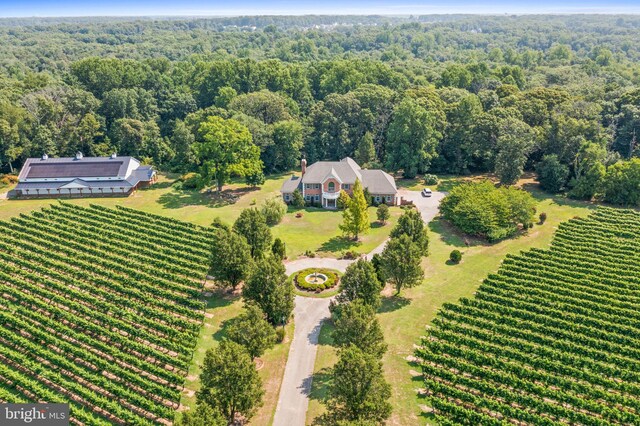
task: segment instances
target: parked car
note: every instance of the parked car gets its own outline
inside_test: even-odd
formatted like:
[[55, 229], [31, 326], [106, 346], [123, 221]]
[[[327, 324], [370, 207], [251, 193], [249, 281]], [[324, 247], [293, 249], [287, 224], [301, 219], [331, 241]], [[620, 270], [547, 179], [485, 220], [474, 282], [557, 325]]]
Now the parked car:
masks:
[[424, 188], [421, 193], [423, 197], [431, 197], [432, 195], [432, 190], [429, 188]]

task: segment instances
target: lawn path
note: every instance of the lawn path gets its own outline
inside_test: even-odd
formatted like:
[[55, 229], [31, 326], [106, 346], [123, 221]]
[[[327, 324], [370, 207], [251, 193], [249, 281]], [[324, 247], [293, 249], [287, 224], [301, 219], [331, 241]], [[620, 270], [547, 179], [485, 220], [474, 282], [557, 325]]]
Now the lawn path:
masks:
[[[311, 298], [296, 296], [294, 313], [295, 325], [294, 335], [287, 362], [274, 419], [273, 426], [304, 426], [308, 407], [316, 355], [318, 347], [318, 337], [324, 321], [330, 317], [329, 306], [331, 298]], [[286, 273], [290, 275], [301, 270], [314, 267], [335, 269], [344, 272], [348, 265], [356, 260], [351, 260], [327, 258], [301, 258], [285, 263]], [[408, 200], [412, 200], [422, 215], [426, 224], [437, 215], [439, 204], [445, 194], [440, 192], [434, 192], [432, 197], [428, 198], [422, 197], [418, 191], [401, 190], [399, 194]], [[373, 254], [382, 252], [386, 244], [387, 239], [365, 256], [370, 260]]]

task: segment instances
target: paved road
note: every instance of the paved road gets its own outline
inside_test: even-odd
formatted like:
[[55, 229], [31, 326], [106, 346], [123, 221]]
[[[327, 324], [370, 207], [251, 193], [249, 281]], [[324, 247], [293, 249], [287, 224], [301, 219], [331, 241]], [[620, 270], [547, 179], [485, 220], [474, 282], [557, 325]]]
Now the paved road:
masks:
[[295, 331], [286, 366], [278, 403], [274, 419], [273, 426], [304, 426], [309, 401], [308, 396], [310, 392], [320, 330], [322, 326], [322, 322], [329, 317], [329, 298], [309, 298], [297, 296], [295, 300], [294, 316], [295, 320]]
[[[308, 396], [310, 392], [319, 334], [322, 324], [330, 316], [329, 309], [330, 298], [309, 298], [296, 296], [294, 313], [295, 323], [294, 335], [287, 361], [275, 416], [273, 426], [304, 426], [309, 401]], [[438, 192], [434, 192], [431, 198], [422, 197], [419, 191], [400, 190], [399, 194], [408, 200], [412, 200], [422, 215], [423, 220], [427, 223], [437, 215], [439, 203], [445, 194]], [[355, 260], [350, 260], [323, 258], [304, 258], [284, 263], [288, 275], [300, 270], [313, 267], [319, 267], [335, 269], [344, 272], [347, 266]], [[373, 254], [381, 252], [386, 244], [386, 240], [366, 256], [369, 260]]]

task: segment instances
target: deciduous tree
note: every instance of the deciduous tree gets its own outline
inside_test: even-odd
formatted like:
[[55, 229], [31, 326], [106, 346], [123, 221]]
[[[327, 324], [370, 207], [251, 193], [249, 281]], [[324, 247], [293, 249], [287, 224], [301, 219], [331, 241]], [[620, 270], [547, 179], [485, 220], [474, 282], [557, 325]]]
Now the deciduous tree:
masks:
[[264, 392], [261, 379], [249, 354], [243, 346], [229, 340], [223, 340], [217, 347], [207, 350], [204, 359], [200, 376], [201, 388], [197, 393], [197, 400], [199, 404], [206, 404], [215, 409], [220, 410], [226, 419], [227, 423], [234, 423], [238, 415], [248, 420], [252, 417], [258, 407], [262, 405], [262, 399]]
[[293, 311], [294, 305], [294, 286], [292, 282], [288, 280], [285, 272], [285, 268], [281, 261], [271, 256], [265, 256], [256, 263], [255, 271], [245, 284], [243, 288], [243, 298], [249, 303], [254, 302], [262, 309], [266, 316], [268, 321], [273, 325], [277, 325], [288, 321]]
[[273, 327], [265, 318], [263, 311], [256, 305], [252, 304], [248, 304], [244, 312], [237, 317], [233, 319], [227, 328], [227, 335], [229, 339], [245, 347], [252, 358], [260, 357], [266, 350], [271, 348], [275, 345], [276, 339], [276, 333]]
[[408, 288], [416, 286], [420, 284], [425, 276], [421, 266], [421, 249], [414, 243], [409, 235], [403, 234], [398, 237], [390, 239], [381, 255], [381, 272], [386, 281], [391, 283], [396, 288], [396, 296], [404, 288]]

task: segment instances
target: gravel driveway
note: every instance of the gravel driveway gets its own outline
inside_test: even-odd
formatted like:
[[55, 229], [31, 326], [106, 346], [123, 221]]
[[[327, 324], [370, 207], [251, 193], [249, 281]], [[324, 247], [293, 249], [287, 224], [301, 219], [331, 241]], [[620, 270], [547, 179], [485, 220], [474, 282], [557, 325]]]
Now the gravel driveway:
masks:
[[[273, 426], [304, 426], [309, 401], [308, 396], [310, 392], [319, 334], [323, 322], [330, 317], [329, 308], [330, 298], [309, 298], [296, 296], [294, 313], [295, 323], [294, 335], [289, 353], [276, 411], [274, 418]], [[445, 194], [441, 192], [433, 192], [432, 197], [423, 197], [419, 191], [400, 190], [399, 195], [414, 202], [426, 224], [438, 214], [438, 206]], [[355, 260], [348, 260], [325, 258], [303, 258], [285, 263], [286, 271], [288, 275], [300, 270], [313, 267], [330, 268], [344, 272], [346, 267]], [[384, 249], [385, 241], [366, 256], [369, 260], [374, 253], [379, 253]]]

